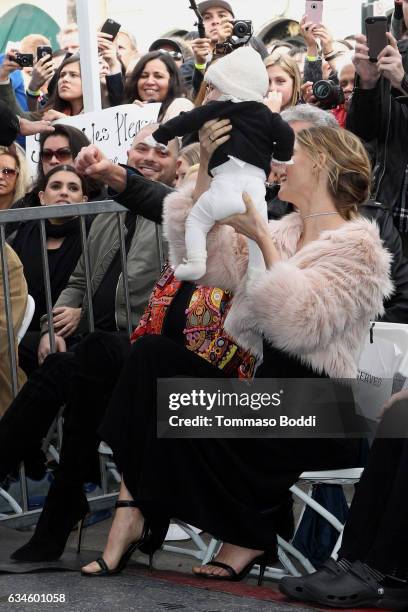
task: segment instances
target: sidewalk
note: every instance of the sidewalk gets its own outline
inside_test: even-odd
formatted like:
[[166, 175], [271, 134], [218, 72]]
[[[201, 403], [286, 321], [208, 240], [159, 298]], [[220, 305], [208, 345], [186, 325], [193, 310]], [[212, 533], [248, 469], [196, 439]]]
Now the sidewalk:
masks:
[[[170, 610], [182, 610], [186, 612], [239, 612], [250, 611], [263, 612], [275, 610], [285, 612], [308, 612], [317, 608], [288, 603], [279, 592], [276, 582], [266, 579], [262, 587], [256, 586], [256, 579], [251, 576], [241, 583], [234, 583], [222, 581], [206, 581], [193, 577], [190, 569], [195, 563], [194, 558], [174, 553], [159, 551], [154, 558], [154, 570], [151, 574], [146, 566], [147, 557], [137, 552], [123, 574], [107, 578], [84, 578], [76, 571], [44, 571], [33, 573], [0, 573], [0, 612], [42, 612], [56, 610], [63, 612], [131, 612], [164, 612]], [[96, 558], [103, 548], [110, 523], [110, 519], [86, 528], [82, 553], [78, 558], [74, 551], [76, 536], [75, 531], [70, 537], [67, 550], [63, 558], [72, 567], [78, 567]], [[30, 532], [22, 532], [0, 526], [0, 570], [4, 570], [11, 552], [30, 538]], [[8, 601], [10, 594], [25, 594], [40, 595], [56, 594], [65, 596], [65, 603], [12, 603]]]
[[[121, 611], [163, 612], [167, 610], [183, 610], [187, 612], [223, 612], [254, 611], [261, 612], [273, 610], [300, 612], [313, 609], [284, 603], [275, 583], [266, 579], [262, 588], [257, 587], [255, 578], [250, 577], [243, 583], [230, 583], [222, 581], [205, 581], [192, 577], [191, 568], [195, 561], [193, 557], [160, 551], [155, 555], [154, 562], [155, 569], [151, 575], [145, 564], [148, 558], [136, 552], [131, 563], [121, 575], [113, 577], [96, 579], [82, 577], [77, 571], [54, 571], [20, 574], [0, 573], [0, 611], [42, 612], [55, 609], [72, 612]], [[64, 556], [70, 563], [73, 559], [85, 563], [96, 558], [103, 547], [110, 524], [109, 519], [85, 529], [84, 548], [78, 560], [72, 547]], [[30, 538], [30, 532], [21, 532], [0, 526], [0, 567], [4, 568], [10, 552]], [[65, 603], [9, 603], [10, 594], [65, 594]], [[76, 533], [70, 535], [69, 546], [75, 546]]]

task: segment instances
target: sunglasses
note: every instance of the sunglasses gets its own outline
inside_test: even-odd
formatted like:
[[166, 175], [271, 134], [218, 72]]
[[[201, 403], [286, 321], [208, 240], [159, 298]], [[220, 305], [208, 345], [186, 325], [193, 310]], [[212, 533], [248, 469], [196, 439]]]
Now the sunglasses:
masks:
[[57, 150], [44, 149], [40, 154], [41, 160], [49, 162], [55, 156], [58, 161], [62, 163], [67, 161], [72, 158], [72, 153], [71, 149], [67, 147], [64, 147]]
[[182, 53], [175, 51], [171, 51], [163, 49], [158, 49], [159, 52], [169, 55], [174, 60], [182, 60], [183, 58], [183, 57]]
[[8, 178], [9, 177], [13, 177], [17, 175], [18, 174], [18, 170], [16, 169], [5, 167], [4, 168], [0, 168], [0, 172], [2, 173], [4, 177]]

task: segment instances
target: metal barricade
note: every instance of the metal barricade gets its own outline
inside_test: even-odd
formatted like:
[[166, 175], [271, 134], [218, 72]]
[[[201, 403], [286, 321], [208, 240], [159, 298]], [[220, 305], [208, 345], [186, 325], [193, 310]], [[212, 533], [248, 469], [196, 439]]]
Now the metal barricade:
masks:
[[[0, 211], [0, 255], [3, 277], [3, 286], [7, 326], [11, 382], [14, 398], [18, 391], [17, 357], [15, 347], [15, 337], [12, 316], [12, 309], [6, 252], [6, 244], [5, 227], [7, 223], [24, 222], [35, 220], [40, 224], [41, 251], [44, 279], [44, 285], [47, 308], [47, 318], [50, 341], [51, 351], [55, 353], [55, 333], [53, 324], [51, 286], [46, 241], [45, 220], [50, 219], [58, 219], [79, 217], [82, 249], [86, 283], [85, 293], [87, 300], [88, 327], [90, 332], [94, 331], [94, 321], [92, 303], [92, 287], [91, 282], [92, 272], [87, 243], [85, 216], [93, 216], [101, 214], [116, 213], [121, 262], [123, 287], [126, 307], [126, 321], [128, 334], [132, 333], [131, 311], [129, 293], [128, 277], [126, 273], [127, 265], [127, 258], [125, 242], [125, 232], [123, 219], [127, 209], [113, 200], [105, 200], [78, 204], [52, 205], [28, 208], [12, 209]], [[19, 470], [21, 493], [21, 511], [8, 515], [0, 515], [0, 524], [12, 527], [26, 527], [35, 523], [42, 509], [28, 511], [27, 482], [23, 463]], [[89, 501], [91, 510], [103, 509], [111, 507], [117, 497], [117, 493], [96, 496]], [[158, 269], [161, 270], [164, 264], [164, 252], [160, 230], [156, 225], [156, 233], [158, 260]], [[18, 503], [10, 505], [15, 509], [19, 507]], [[3, 491], [3, 497], [7, 499], [7, 494]]]

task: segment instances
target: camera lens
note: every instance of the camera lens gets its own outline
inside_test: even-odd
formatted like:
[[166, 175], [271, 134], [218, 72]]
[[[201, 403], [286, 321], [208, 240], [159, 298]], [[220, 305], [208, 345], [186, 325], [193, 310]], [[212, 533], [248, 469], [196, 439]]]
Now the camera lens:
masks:
[[247, 27], [246, 24], [245, 24], [241, 22], [241, 23], [236, 24], [236, 29], [235, 27], [236, 35], [239, 36], [245, 36], [247, 31]]
[[317, 5], [316, 3], [312, 3], [311, 6], [311, 8], [315, 10], [316, 8], [317, 10]]
[[315, 97], [321, 100], [323, 100], [330, 96], [331, 92], [331, 86], [329, 82], [321, 81], [317, 83], [316, 82], [314, 89], [314, 93]]

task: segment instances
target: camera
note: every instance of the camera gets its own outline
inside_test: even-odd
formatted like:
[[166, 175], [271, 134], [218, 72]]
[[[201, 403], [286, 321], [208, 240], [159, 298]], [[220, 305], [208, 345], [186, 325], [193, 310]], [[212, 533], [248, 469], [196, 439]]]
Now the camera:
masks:
[[227, 54], [242, 46], [247, 45], [253, 34], [252, 20], [234, 20], [230, 22], [233, 27], [232, 35], [222, 43], [217, 43], [215, 49], [215, 56], [222, 56]]
[[22, 67], [32, 67], [33, 65], [33, 54], [25, 53], [27, 54], [21, 53], [15, 53], [15, 59], [14, 57], [15, 62], [19, 64]]
[[242, 38], [251, 37], [253, 33], [252, 21], [248, 20], [233, 20], [232, 23], [233, 29], [232, 36], [238, 38]]
[[331, 80], [320, 80], [313, 84], [313, 94], [319, 103], [321, 108], [325, 110], [332, 109], [345, 102], [344, 94], [342, 88], [335, 82]]

